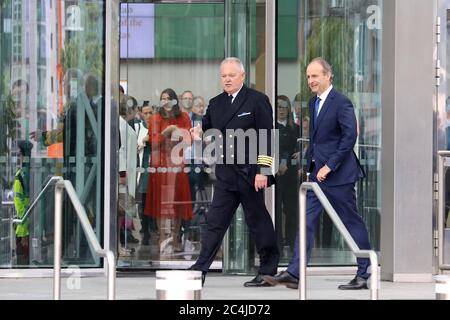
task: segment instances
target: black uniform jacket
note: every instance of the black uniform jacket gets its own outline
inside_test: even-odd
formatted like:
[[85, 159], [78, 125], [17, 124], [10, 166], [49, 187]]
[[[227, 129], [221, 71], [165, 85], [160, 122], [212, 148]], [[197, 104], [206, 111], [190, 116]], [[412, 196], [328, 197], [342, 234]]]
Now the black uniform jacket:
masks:
[[[252, 186], [254, 185], [255, 175], [259, 173], [269, 176], [268, 185], [274, 184], [274, 178], [271, 173], [267, 174], [267, 170], [262, 171], [263, 167], [268, 168], [272, 167], [272, 155], [271, 140], [273, 125], [273, 115], [271, 105], [267, 96], [255, 90], [249, 88], [244, 85], [231, 105], [229, 95], [225, 92], [211, 99], [205, 115], [202, 120], [202, 128], [205, 133], [210, 129], [218, 129], [221, 133], [219, 137], [215, 137], [216, 143], [216, 151], [217, 161], [215, 174], [218, 182], [229, 188], [236, 187], [237, 181], [237, 175], [241, 176]], [[247, 139], [244, 154], [240, 154], [239, 157], [245, 157], [244, 163], [238, 162], [238, 150], [242, 151], [243, 149], [237, 147], [237, 138], [230, 138], [230, 133], [226, 130], [236, 130], [241, 129], [245, 132], [250, 129], [255, 129], [257, 140]], [[260, 136], [264, 140], [265, 147], [260, 149], [259, 145]], [[259, 129], [265, 129], [266, 135], [259, 135]], [[234, 144], [227, 140], [227, 132], [229, 139], [234, 140]], [[256, 152], [250, 152], [251, 147], [256, 148]]]

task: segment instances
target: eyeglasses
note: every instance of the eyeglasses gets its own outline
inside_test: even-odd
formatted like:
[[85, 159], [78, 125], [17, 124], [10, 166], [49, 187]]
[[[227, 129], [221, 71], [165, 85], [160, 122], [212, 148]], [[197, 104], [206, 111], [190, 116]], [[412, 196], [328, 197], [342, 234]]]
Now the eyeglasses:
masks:
[[182, 98], [182, 100], [188, 100], [193, 101], [193, 98], [189, 98], [185, 97], [187, 98]]

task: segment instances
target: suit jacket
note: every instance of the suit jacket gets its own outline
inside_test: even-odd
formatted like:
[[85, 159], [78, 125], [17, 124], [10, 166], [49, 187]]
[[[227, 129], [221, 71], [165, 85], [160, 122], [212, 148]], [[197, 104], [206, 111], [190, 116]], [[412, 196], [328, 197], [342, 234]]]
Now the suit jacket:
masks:
[[[364, 172], [353, 150], [357, 137], [357, 123], [352, 102], [345, 96], [337, 91], [333, 87], [324, 103], [317, 119], [315, 121], [311, 116], [310, 127], [310, 142], [307, 154], [307, 167], [310, 173], [310, 181], [317, 182], [317, 172], [326, 164], [331, 170], [325, 181], [321, 184], [327, 186], [338, 186], [355, 182], [364, 176]], [[313, 97], [309, 102], [310, 114], [314, 116], [314, 107], [317, 97]]]
[[[224, 92], [211, 99], [205, 115], [202, 120], [202, 128], [204, 132], [210, 129], [218, 129], [222, 134], [218, 137], [219, 143], [216, 143], [216, 152], [223, 149], [223, 165], [219, 158], [216, 166], [215, 172], [217, 181], [230, 188], [236, 188], [237, 184], [237, 176], [243, 177], [252, 187], [254, 184], [255, 175], [261, 172], [262, 167], [271, 167], [271, 147], [270, 143], [273, 126], [272, 108], [267, 96], [255, 90], [249, 88], [244, 85], [236, 97], [233, 103], [230, 105], [228, 94]], [[231, 129], [235, 130], [240, 129], [244, 130], [255, 129], [257, 133], [259, 129], [267, 129], [268, 134], [266, 144], [268, 150], [257, 149], [257, 155], [250, 154], [249, 149], [248, 141], [246, 142], [245, 155], [245, 163], [241, 164], [227, 164], [225, 160], [230, 158], [226, 155], [233, 155], [235, 163], [238, 155], [235, 138], [233, 147], [226, 143], [226, 129]], [[274, 177], [269, 174], [269, 185], [274, 183]], [[257, 146], [259, 146], [259, 137]], [[222, 148], [219, 147], [222, 142]]]

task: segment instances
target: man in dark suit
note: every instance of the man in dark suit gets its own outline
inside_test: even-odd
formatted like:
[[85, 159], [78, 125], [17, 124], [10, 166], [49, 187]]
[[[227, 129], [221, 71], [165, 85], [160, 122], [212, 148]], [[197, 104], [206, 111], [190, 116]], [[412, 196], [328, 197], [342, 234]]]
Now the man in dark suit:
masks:
[[[260, 265], [257, 276], [243, 285], [248, 287], [271, 286], [263, 280], [262, 275], [274, 275], [277, 269], [279, 258], [275, 232], [271, 217], [265, 206], [264, 199], [264, 189], [272, 184], [274, 179], [271, 173], [272, 160], [270, 145], [270, 132], [273, 127], [272, 107], [267, 96], [244, 85], [245, 75], [245, 70], [240, 60], [236, 58], [227, 58], [222, 63], [220, 69], [224, 92], [210, 100], [206, 113], [202, 120], [202, 125], [190, 130], [194, 140], [198, 140], [203, 131], [207, 134], [207, 130], [214, 129], [220, 132], [218, 139], [224, 142], [216, 149], [217, 161], [215, 171], [216, 179], [213, 199], [207, 215], [207, 224], [206, 229], [202, 236], [202, 246], [200, 254], [196, 262], [190, 269], [203, 271], [203, 280], [212, 263], [239, 204], [243, 206], [246, 222], [255, 241], [257, 251], [260, 258]], [[237, 138], [229, 133], [240, 129], [246, 132], [265, 130], [268, 134], [267, 139], [264, 143], [267, 147], [265, 151], [261, 149], [252, 154], [249, 140], [245, 141], [245, 147], [236, 143]], [[258, 140], [255, 145], [260, 147], [262, 141]], [[229, 137], [234, 143], [230, 146]]]
[[[348, 98], [334, 89], [332, 85], [332, 69], [328, 62], [321, 58], [316, 58], [309, 65], [307, 69], [308, 86], [316, 96], [311, 99], [309, 103], [311, 119], [310, 124], [310, 142], [307, 154], [307, 163], [310, 181], [317, 182], [361, 250], [370, 250], [370, 246], [367, 229], [357, 210], [355, 192], [355, 182], [365, 175], [353, 150], [357, 137], [357, 124], [353, 105]], [[283, 284], [290, 288], [298, 288], [299, 266], [298, 237], [297, 239], [293, 256], [287, 269], [273, 277], [265, 276], [264, 279], [271, 284]], [[309, 261], [315, 230], [323, 207], [313, 192], [309, 191], [307, 195], [307, 255]], [[370, 276], [367, 271], [371, 261], [366, 258], [357, 258], [358, 268], [355, 278], [347, 284], [337, 287], [342, 290], [357, 289], [367, 289], [367, 280]]]

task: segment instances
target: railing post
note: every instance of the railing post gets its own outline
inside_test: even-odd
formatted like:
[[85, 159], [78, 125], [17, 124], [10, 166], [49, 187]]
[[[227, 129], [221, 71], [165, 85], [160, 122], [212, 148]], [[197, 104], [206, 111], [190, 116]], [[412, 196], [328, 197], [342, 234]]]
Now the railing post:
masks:
[[59, 181], [55, 184], [55, 201], [54, 224], [54, 279], [53, 296], [54, 300], [60, 300], [61, 296], [61, 266], [62, 244], [62, 213], [63, 197], [64, 183]]
[[299, 210], [300, 209], [298, 241], [299, 241], [299, 296], [300, 300], [306, 300], [306, 267], [307, 263], [306, 250], [306, 243], [307, 239], [306, 232], [306, 198], [307, 188], [302, 186], [300, 188]]
[[379, 290], [378, 285], [379, 285], [378, 276], [378, 259], [376, 254], [373, 250], [368, 254], [370, 255], [371, 267], [371, 295], [371, 300], [378, 300], [378, 294]]
[[108, 300], [115, 300], [115, 282], [116, 274], [115, 257], [111, 250], [107, 250], [105, 256], [104, 260], [105, 259], [107, 263], [107, 269], [108, 275], [107, 273], [108, 281], [108, 285], [107, 292]]

